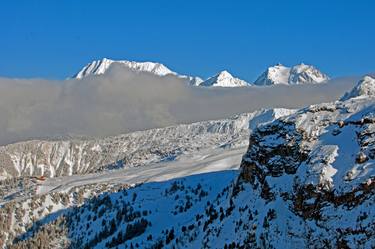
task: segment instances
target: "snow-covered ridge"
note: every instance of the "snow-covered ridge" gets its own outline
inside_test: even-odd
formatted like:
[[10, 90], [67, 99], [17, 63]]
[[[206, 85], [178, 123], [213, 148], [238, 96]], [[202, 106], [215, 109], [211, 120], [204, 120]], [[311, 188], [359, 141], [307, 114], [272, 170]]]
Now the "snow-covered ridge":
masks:
[[81, 79], [88, 76], [93, 75], [101, 75], [105, 73], [112, 65], [117, 64], [125, 67], [131, 70], [138, 72], [148, 72], [159, 76], [174, 75], [180, 78], [185, 79], [192, 85], [199, 85], [203, 80], [198, 77], [187, 76], [185, 75], [180, 75], [174, 72], [164, 65], [160, 63], [150, 62], [139, 62], [123, 60], [114, 60], [103, 58], [103, 59], [94, 61], [88, 64], [75, 75], [74, 74], [73, 78]]
[[40, 140], [21, 142], [0, 147], [0, 177], [29, 176], [44, 175], [50, 177], [65, 175], [83, 174], [100, 170], [104, 168], [137, 166], [168, 160], [173, 160], [177, 157], [184, 154], [193, 153], [198, 150], [222, 147], [245, 146], [248, 141], [249, 128], [253, 129], [258, 123], [265, 123], [293, 112], [293, 110], [283, 109], [273, 109], [238, 115], [232, 118], [213, 121], [207, 121], [136, 132], [102, 139], [92, 139], [84, 140], [76, 139], [49, 141]]
[[361, 80], [360, 80], [356, 86], [349, 92], [344, 95], [341, 99], [342, 100], [349, 100], [347, 99], [358, 97], [375, 96], [375, 78], [374, 78], [370, 76], [366, 76]]
[[210, 87], [236, 87], [249, 86], [250, 84], [245, 81], [238, 78], [233, 77], [229, 72], [224, 70], [214, 76], [209, 78], [200, 84], [199, 85], [199, 86]]
[[258, 78], [254, 83], [254, 85], [262, 86], [267, 85], [273, 85], [282, 84], [286, 85], [305, 84], [310, 83], [314, 84], [321, 83], [328, 81], [329, 77], [325, 74], [321, 72], [315, 67], [310, 65], [306, 65], [302, 63], [303, 64], [296, 65], [290, 68], [279, 64], [270, 67], [260, 76]]
[[[251, 135], [251, 144], [248, 152], [244, 159], [244, 164], [254, 164], [262, 170], [264, 175], [279, 176], [283, 174], [298, 174], [299, 180], [306, 184], [313, 184], [322, 189], [334, 189], [338, 192], [352, 189], [354, 185], [360, 184], [375, 176], [375, 80], [366, 75], [351, 91], [343, 96], [339, 101], [314, 105], [300, 110], [291, 115], [287, 115], [273, 122], [257, 128]], [[259, 155], [260, 150], [266, 150], [262, 155], [261, 161]], [[361, 165], [366, 161], [366, 170]], [[288, 150], [288, 155], [282, 154]]]
[[158, 63], [150, 62], [138, 62], [123, 60], [114, 61], [114, 60], [103, 58], [103, 59], [94, 61], [85, 66], [85, 67], [74, 76], [74, 78], [81, 79], [89, 75], [98, 75], [103, 74], [109, 69], [111, 65], [116, 64], [120, 64], [125, 66], [130, 69], [137, 71], [145, 72], [149, 72], [159, 76], [164, 76], [170, 74], [176, 74], [168, 68], [162, 64]]
[[[241, 164], [241, 175], [234, 192], [236, 196], [235, 205], [248, 205], [249, 210], [257, 213], [250, 216], [251, 224], [257, 223], [252, 240], [253, 245], [266, 244], [265, 248], [320, 248], [324, 247], [371, 248], [375, 242], [374, 221], [375, 209], [373, 205], [375, 198], [375, 96], [367, 92], [359, 97], [336, 102], [315, 105], [302, 109], [293, 114], [259, 127], [250, 136], [250, 144]], [[235, 214], [226, 224], [235, 223]], [[226, 226], [216, 222], [222, 229]], [[241, 231], [235, 237], [241, 236]], [[249, 220], [245, 217], [241, 220]]]
[[375, 96], [367, 96], [362, 98], [351, 99], [347, 101], [314, 105], [298, 111], [294, 114], [283, 117], [276, 121], [258, 128], [251, 136], [251, 145], [247, 154], [244, 158], [245, 164], [256, 165], [263, 173], [263, 177], [270, 176], [277, 177], [286, 174], [296, 174], [303, 184], [312, 184], [324, 190], [334, 190], [338, 193], [352, 189], [356, 185], [363, 183], [375, 176]]

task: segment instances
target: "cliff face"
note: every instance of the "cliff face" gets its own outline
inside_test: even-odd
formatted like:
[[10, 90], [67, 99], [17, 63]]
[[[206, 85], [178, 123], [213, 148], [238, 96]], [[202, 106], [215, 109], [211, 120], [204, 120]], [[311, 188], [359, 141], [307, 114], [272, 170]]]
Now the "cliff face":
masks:
[[[371, 96], [358, 96], [342, 102], [316, 105], [299, 111], [292, 115], [260, 127], [250, 135], [250, 141], [248, 150], [243, 158], [239, 180], [235, 193], [241, 196], [245, 195], [240, 189], [250, 183], [249, 198], [255, 202], [262, 200], [264, 206], [254, 206], [255, 210], [265, 209], [271, 210], [275, 217], [267, 229], [261, 229], [260, 234], [268, 238], [265, 243], [270, 246], [277, 246], [278, 241], [283, 241], [282, 236], [291, 237], [291, 242], [285, 242], [287, 247], [296, 243], [302, 246], [352, 248], [374, 246], [375, 226], [375, 209], [373, 205], [375, 198], [375, 98]], [[286, 228], [280, 224], [290, 224]]]

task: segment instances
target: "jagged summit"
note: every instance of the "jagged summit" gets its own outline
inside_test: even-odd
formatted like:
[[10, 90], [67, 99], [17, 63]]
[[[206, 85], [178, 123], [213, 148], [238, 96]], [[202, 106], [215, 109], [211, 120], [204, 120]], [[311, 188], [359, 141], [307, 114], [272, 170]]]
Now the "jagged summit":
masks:
[[106, 58], [101, 59], [93, 61], [88, 64], [75, 75], [72, 77], [77, 79], [81, 79], [90, 75], [100, 75], [105, 73], [112, 65], [116, 64], [124, 66], [134, 71], [141, 72], [148, 72], [159, 76], [174, 75], [180, 78], [185, 79], [192, 85], [199, 85], [203, 80], [198, 77], [187, 76], [185, 75], [180, 75], [170, 69], [164, 65], [160, 63], [152, 62], [139, 62], [123, 60], [113, 60]]
[[228, 71], [224, 70], [214, 76], [209, 78], [205, 81], [200, 84], [200, 86], [208, 87], [212, 86], [219, 87], [235, 87], [246, 86], [250, 85], [249, 83], [245, 81], [238, 78], [233, 77]]
[[292, 84], [296, 84], [315, 83], [321, 83], [325, 82], [330, 79], [327, 75], [321, 72], [316, 68], [314, 66], [308, 65], [302, 63], [300, 64], [295, 66], [291, 68], [289, 79], [289, 83]]
[[316, 68], [314, 66], [308, 65], [302, 63], [294, 66], [290, 68], [283, 65], [279, 63], [279, 64], [270, 67], [258, 77], [258, 79], [253, 83], [260, 86], [265, 85], [270, 85], [283, 84], [287, 85], [302, 84], [311, 83], [313, 84], [326, 82], [329, 78], [327, 75], [321, 72]]
[[366, 76], [362, 78], [354, 88], [349, 92], [344, 95], [344, 96], [340, 99], [344, 101], [350, 99], [350, 98], [354, 98], [362, 96], [375, 96], [375, 78], [368, 75], [366, 75]]

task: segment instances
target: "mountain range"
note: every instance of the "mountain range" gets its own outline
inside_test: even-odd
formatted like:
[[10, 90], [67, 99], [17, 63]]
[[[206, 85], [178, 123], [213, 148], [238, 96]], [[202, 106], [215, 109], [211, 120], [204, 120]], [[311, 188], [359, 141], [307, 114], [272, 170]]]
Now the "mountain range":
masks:
[[222, 71], [211, 77], [203, 81], [200, 77], [181, 75], [171, 70], [163, 64], [152, 62], [138, 62], [123, 60], [112, 60], [105, 58], [101, 60], [96, 60], [88, 64], [76, 74], [72, 78], [81, 79], [88, 76], [105, 74], [113, 65], [119, 65], [131, 70], [138, 72], [148, 72], [160, 76], [173, 75], [185, 80], [191, 85], [206, 87], [229, 87], [260, 86], [276, 85], [281, 84], [285, 85], [308, 84], [315, 84], [327, 82], [330, 78], [313, 66], [309, 65], [301, 64], [291, 67], [287, 67], [280, 64], [267, 68], [257, 79], [254, 83], [250, 83], [235, 77], [226, 70]]

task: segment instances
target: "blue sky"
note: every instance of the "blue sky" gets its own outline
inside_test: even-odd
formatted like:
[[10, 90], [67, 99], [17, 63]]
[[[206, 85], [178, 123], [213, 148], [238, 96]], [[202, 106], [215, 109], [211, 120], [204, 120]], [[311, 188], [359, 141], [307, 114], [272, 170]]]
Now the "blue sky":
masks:
[[359, 75], [375, 71], [375, 20], [374, 15], [375, 1], [300, 1], [186, 1], [170, 0], [147, 1], [143, 0], [131, 1], [82, 1], [68, 0], [63, 1], [5, 0], [0, 3], [0, 76], [21, 78], [38, 77], [57, 79], [63, 79], [73, 74], [90, 61], [102, 57], [143, 61], [147, 60], [162, 62], [176, 72], [207, 77], [225, 68], [237, 76], [252, 82], [267, 66], [280, 62], [286, 65], [292, 65], [301, 62], [313, 64], [331, 76]]

